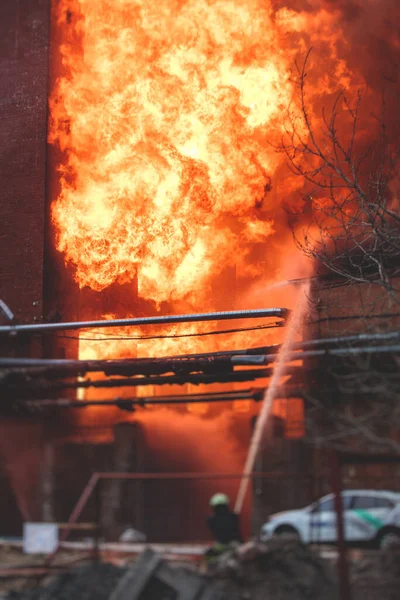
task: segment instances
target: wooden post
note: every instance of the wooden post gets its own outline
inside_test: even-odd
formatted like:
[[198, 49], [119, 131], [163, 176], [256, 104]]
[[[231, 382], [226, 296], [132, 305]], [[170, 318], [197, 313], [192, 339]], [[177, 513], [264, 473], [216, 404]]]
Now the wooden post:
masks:
[[337, 452], [333, 451], [330, 454], [330, 474], [332, 490], [334, 494], [334, 501], [336, 516], [337, 539], [338, 551], [338, 571], [340, 591], [340, 600], [351, 600], [351, 589], [350, 584], [345, 535], [343, 513], [343, 505], [341, 491], [342, 491], [341, 472], [340, 464]]

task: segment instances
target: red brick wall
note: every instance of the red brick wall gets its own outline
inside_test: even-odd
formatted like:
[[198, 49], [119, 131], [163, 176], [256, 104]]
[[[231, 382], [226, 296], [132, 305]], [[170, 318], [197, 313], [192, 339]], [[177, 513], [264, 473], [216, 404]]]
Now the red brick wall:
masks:
[[10, 307], [19, 320], [29, 321], [42, 315], [46, 178], [47, 98], [50, 0], [1, 0], [0, 5], [0, 96], [1, 114], [0, 147], [0, 296]]
[[[316, 288], [313, 292], [312, 297], [314, 312], [312, 318], [315, 322], [307, 330], [308, 337], [319, 337], [342, 336], [370, 332], [378, 332], [398, 329], [400, 325], [399, 292], [390, 294], [379, 285], [375, 283], [354, 283], [353, 285], [331, 286]], [[399, 278], [393, 278], [392, 283], [394, 289], [399, 290]]]

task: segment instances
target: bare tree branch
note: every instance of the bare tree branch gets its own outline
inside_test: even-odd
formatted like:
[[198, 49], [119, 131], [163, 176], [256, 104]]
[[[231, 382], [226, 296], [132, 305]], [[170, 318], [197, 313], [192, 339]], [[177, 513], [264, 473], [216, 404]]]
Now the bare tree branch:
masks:
[[[330, 109], [323, 109], [320, 117], [316, 118], [307, 90], [309, 51], [302, 65], [297, 65], [300, 116], [290, 116], [281, 150], [285, 153], [291, 172], [303, 179], [308, 221], [300, 234], [293, 226], [294, 239], [299, 249], [318, 266], [320, 272], [334, 274], [346, 284], [353, 302], [357, 296], [355, 289], [360, 288], [359, 307], [342, 305], [340, 314], [360, 313], [359, 323], [352, 322], [355, 331], [377, 331], [390, 329], [389, 319], [371, 319], [372, 315], [395, 313], [391, 307], [400, 305], [400, 214], [391, 185], [397, 178], [400, 154], [400, 144], [396, 147], [390, 142], [386, 122], [386, 102], [383, 94], [379, 116], [368, 114], [368, 143], [366, 143], [364, 108], [367, 94], [359, 91], [352, 97], [343, 91], [338, 93]], [[396, 357], [389, 354], [385, 361], [370, 357], [343, 357], [339, 369], [331, 368], [329, 374], [323, 369], [321, 384], [327, 376], [333, 379], [338, 392], [332, 404], [321, 385], [321, 396], [307, 396], [308, 410], [308, 433], [313, 442], [337, 447], [360, 446], [378, 451], [384, 449], [400, 453], [400, 444], [395, 435], [400, 426], [400, 379]], [[332, 315], [337, 314], [338, 298], [333, 284], [330, 297]], [[321, 311], [318, 287], [314, 309]], [[367, 298], [362, 295], [371, 287], [375, 291]], [[329, 314], [327, 296], [325, 292], [325, 312]]]

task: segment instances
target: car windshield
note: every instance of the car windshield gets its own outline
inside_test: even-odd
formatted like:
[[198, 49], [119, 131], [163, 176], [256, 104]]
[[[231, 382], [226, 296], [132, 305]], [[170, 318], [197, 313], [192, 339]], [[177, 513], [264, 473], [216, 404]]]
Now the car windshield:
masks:
[[[329, 512], [335, 510], [335, 504], [334, 497], [333, 495], [325, 497], [318, 500], [309, 506], [308, 509], [312, 512]], [[345, 510], [350, 507], [351, 499], [351, 495], [346, 494], [342, 494], [342, 499], [343, 509]]]

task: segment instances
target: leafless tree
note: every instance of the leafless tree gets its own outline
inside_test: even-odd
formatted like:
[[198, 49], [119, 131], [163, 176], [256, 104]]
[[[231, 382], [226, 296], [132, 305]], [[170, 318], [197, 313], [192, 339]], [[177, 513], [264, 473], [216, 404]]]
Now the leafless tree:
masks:
[[[386, 102], [382, 99], [379, 116], [369, 115], [369, 135], [365, 137], [365, 96], [359, 92], [350, 100], [343, 91], [338, 94], [329, 111], [322, 110], [320, 120], [315, 117], [307, 86], [309, 54], [303, 64], [297, 67], [300, 116], [292, 116], [282, 146], [292, 172], [303, 179], [308, 222], [294, 234], [297, 245], [306, 256], [314, 261], [318, 273], [322, 275], [314, 286], [312, 300], [318, 316], [313, 323], [316, 328], [323, 321], [328, 324], [319, 335], [334, 331], [340, 346], [340, 333], [399, 329], [400, 281], [400, 213], [395, 191], [400, 154], [400, 145], [393, 144], [385, 120]], [[362, 446], [370, 449], [400, 452], [400, 442], [394, 430], [400, 428], [400, 406], [398, 402], [400, 383], [398, 351], [377, 353], [325, 362], [321, 371], [321, 381], [328, 378], [334, 383], [334, 400], [328, 398], [324, 386], [320, 394], [308, 393], [309, 433], [314, 440], [336, 446]]]
[[359, 283], [372, 281], [383, 288], [391, 297], [396, 304], [400, 303], [398, 282], [394, 283], [396, 276], [400, 274], [400, 219], [399, 208], [390, 185], [396, 179], [400, 146], [394, 148], [389, 140], [385, 123], [385, 102], [383, 98], [380, 117], [370, 116], [374, 134], [368, 144], [361, 145], [360, 117], [363, 95], [359, 91], [354, 101], [349, 100], [343, 91], [338, 94], [328, 114], [322, 109], [322, 130], [317, 130], [310, 115], [306, 91], [308, 55], [302, 66], [298, 68], [298, 83], [301, 112], [300, 123], [296, 118], [291, 118], [291, 127], [283, 144], [292, 171], [303, 178], [306, 183], [305, 194], [312, 207], [313, 218], [302, 238], [296, 237], [296, 241], [303, 252], [349, 282]]

